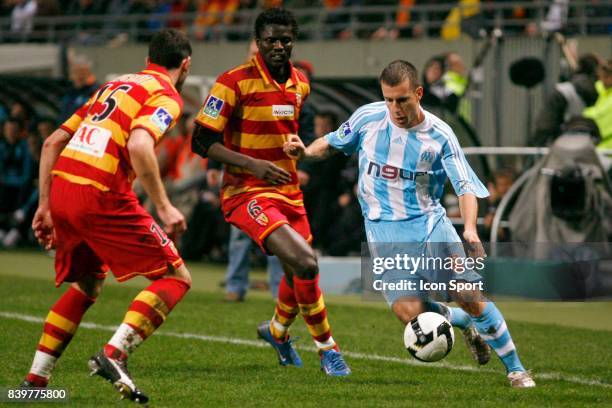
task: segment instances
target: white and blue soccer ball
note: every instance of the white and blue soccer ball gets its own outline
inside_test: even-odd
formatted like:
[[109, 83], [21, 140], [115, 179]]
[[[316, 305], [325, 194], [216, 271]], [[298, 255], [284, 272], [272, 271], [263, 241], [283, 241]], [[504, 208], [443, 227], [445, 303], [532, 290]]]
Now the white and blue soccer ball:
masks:
[[424, 362], [433, 362], [441, 360], [451, 351], [454, 344], [454, 331], [449, 321], [439, 314], [431, 312], [426, 312], [419, 315], [407, 324], [404, 333], [404, 344], [409, 353], [415, 358]]

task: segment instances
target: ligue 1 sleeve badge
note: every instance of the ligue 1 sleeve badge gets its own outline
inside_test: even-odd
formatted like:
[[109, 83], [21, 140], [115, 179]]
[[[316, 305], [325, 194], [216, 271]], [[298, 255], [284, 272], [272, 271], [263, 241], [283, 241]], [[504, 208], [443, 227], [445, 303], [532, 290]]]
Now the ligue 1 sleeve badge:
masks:
[[258, 224], [265, 227], [269, 223], [269, 219], [263, 211], [262, 207], [258, 205], [257, 200], [253, 198], [247, 205], [247, 209], [250, 217], [254, 219]]
[[224, 104], [224, 100], [216, 97], [210, 94], [203, 107], [202, 112], [203, 114], [208, 116], [214, 119], [218, 118], [219, 114], [220, 114]]

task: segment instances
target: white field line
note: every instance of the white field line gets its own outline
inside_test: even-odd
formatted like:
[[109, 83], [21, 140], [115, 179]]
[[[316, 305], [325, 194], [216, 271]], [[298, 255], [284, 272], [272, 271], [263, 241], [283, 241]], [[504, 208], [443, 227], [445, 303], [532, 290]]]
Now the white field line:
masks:
[[[449, 369], [458, 371], [477, 372], [499, 373], [499, 370], [490, 369], [464, 365], [457, 365], [444, 362], [434, 363], [423, 363], [410, 358], [403, 358], [353, 352], [343, 350], [343, 355], [353, 359], [388, 362], [412, 366]], [[218, 336], [205, 335], [193, 333], [180, 333], [161, 331], [154, 335], [161, 336], [188, 339], [193, 339], [203, 341], [239, 345], [262, 348], [270, 347], [262, 341]], [[598, 380], [569, 375], [564, 373], [546, 372], [533, 373], [536, 379], [563, 381], [582, 385], [612, 388], [612, 384]], [[0, 311], [0, 317], [8, 319], [18, 320], [35, 323], [43, 323], [44, 319], [39, 317], [17, 313]], [[82, 322], [79, 327], [89, 329], [113, 332], [116, 330], [116, 326], [103, 325], [87, 322]], [[296, 349], [315, 352], [317, 350], [313, 347], [301, 346], [296, 346]]]

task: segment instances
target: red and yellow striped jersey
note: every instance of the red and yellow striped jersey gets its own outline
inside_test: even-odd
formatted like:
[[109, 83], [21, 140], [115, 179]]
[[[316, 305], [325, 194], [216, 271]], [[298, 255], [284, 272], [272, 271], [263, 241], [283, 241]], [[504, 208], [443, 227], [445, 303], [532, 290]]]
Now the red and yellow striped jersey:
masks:
[[196, 122], [216, 132], [224, 132], [224, 147], [254, 158], [268, 160], [291, 173], [292, 181], [284, 185], [272, 185], [265, 181], [257, 178], [246, 169], [234, 166], [226, 166], [223, 183], [223, 206], [226, 213], [244, 199], [244, 194], [276, 198], [297, 206], [303, 205], [302, 196], [296, 172], [296, 161], [287, 156], [283, 151], [283, 145], [290, 135], [298, 133], [298, 120], [301, 108], [310, 91], [310, 86], [305, 76], [291, 65], [290, 77], [285, 84], [278, 84], [271, 76], [260, 54], [256, 53], [248, 62], [224, 73], [218, 77], [196, 118]]
[[151, 63], [144, 70], [135, 74], [128, 74], [103, 84], [97, 92], [60, 127], [73, 136], [60, 155], [51, 173], [77, 184], [91, 185], [103, 191], [110, 191], [120, 193], [129, 193], [134, 176], [127, 148], [127, 142], [131, 131], [138, 128], [144, 129], [158, 142], [168, 130], [172, 128], [181, 115], [183, 103], [165, 68]]

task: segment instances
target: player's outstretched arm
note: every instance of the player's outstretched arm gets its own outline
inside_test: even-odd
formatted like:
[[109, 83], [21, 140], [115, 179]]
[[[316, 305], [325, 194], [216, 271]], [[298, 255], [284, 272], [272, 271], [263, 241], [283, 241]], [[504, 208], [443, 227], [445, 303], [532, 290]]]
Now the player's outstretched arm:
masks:
[[154, 149], [155, 145], [155, 141], [147, 131], [141, 128], [136, 128], [130, 134], [127, 145], [132, 166], [147, 194], [155, 206], [158, 214], [168, 233], [180, 233], [186, 231], [186, 222], [184, 216], [171, 203], [162, 182]]
[[297, 160], [314, 161], [324, 160], [338, 151], [332, 148], [325, 138], [322, 137], [317, 139], [306, 148], [298, 135], [291, 135], [288, 141], [284, 144], [283, 148], [286, 154]]
[[204, 157], [208, 157], [218, 162], [244, 168], [250, 171], [255, 177], [273, 184], [283, 184], [290, 183], [292, 179], [290, 173], [279, 167], [270, 161], [257, 159], [251, 157], [231, 150], [225, 147], [222, 143], [222, 135], [218, 134], [196, 122], [192, 138], [192, 150], [196, 153]]

